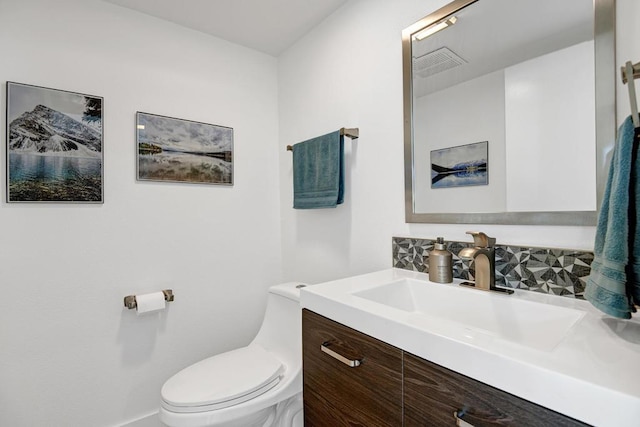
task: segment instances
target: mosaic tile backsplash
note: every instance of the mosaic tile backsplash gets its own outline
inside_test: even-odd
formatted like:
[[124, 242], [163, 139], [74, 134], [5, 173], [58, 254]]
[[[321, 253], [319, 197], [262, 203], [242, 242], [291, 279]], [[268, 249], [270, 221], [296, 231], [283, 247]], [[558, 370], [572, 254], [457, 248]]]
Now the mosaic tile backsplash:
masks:
[[[593, 252], [577, 250], [496, 245], [496, 286], [519, 289], [583, 299], [584, 291], [587, 277], [590, 273], [590, 266], [593, 260]], [[392, 237], [393, 267], [428, 273], [428, 253], [432, 250], [435, 239], [424, 239]], [[453, 276], [460, 279], [474, 281], [473, 263], [469, 260], [462, 260], [457, 255], [462, 248], [474, 246], [469, 242], [446, 241], [446, 247], [453, 255]]]

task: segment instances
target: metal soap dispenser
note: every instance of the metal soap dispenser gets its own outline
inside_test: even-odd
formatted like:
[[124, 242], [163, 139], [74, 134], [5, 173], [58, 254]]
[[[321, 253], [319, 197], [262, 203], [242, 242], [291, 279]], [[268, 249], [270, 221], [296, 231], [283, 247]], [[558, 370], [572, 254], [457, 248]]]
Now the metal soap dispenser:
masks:
[[452, 257], [452, 253], [446, 250], [443, 237], [437, 237], [433, 250], [429, 252], [428, 262], [429, 268], [429, 280], [433, 282], [444, 283], [451, 283], [453, 280]]

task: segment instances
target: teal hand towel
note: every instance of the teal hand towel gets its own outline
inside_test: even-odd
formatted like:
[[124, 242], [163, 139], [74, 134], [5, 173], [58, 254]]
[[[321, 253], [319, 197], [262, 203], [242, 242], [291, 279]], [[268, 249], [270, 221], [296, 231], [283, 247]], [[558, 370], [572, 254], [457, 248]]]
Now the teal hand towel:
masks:
[[639, 167], [636, 159], [638, 134], [629, 116], [619, 129], [597, 224], [594, 252], [594, 260], [591, 266], [591, 272], [586, 284], [585, 298], [601, 311], [618, 318], [629, 319], [635, 310], [634, 303], [640, 303], [640, 236], [638, 232], [638, 210], [636, 206], [640, 198]]
[[300, 209], [335, 208], [338, 204], [342, 204], [344, 199], [344, 142], [339, 130], [328, 134], [295, 144], [293, 148], [293, 177], [294, 197], [293, 208]]

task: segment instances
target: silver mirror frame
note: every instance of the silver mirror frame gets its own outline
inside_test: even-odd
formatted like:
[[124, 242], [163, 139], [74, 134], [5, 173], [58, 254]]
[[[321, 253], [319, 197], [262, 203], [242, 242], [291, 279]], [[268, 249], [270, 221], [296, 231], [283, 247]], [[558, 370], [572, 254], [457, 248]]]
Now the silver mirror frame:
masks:
[[[402, 31], [403, 74], [404, 128], [405, 200], [405, 219], [407, 223], [481, 224], [530, 225], [552, 225], [595, 226], [597, 221], [597, 211], [514, 212], [488, 213], [415, 213], [413, 206], [413, 185], [415, 177], [413, 171], [413, 130], [411, 36], [420, 30], [441, 20], [480, 0], [455, 0], [434, 12]], [[615, 56], [615, 0], [594, 0], [594, 42], [595, 46], [596, 98], [596, 194], [597, 207], [601, 206], [610, 160], [607, 155], [613, 148], [616, 135], [616, 94], [615, 81], [616, 77]]]

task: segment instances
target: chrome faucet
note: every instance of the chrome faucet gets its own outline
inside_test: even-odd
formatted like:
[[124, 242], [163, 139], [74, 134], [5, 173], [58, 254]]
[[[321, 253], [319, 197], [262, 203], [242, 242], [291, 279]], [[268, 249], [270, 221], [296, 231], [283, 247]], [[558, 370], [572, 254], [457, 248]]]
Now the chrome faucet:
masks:
[[467, 282], [460, 283], [463, 285], [471, 286], [477, 289], [513, 293], [513, 291], [508, 289], [496, 287], [495, 282], [495, 247], [496, 239], [488, 236], [482, 232], [466, 232], [474, 237], [474, 247], [463, 248], [459, 253], [459, 257], [465, 259], [472, 259], [475, 265], [475, 283]]

